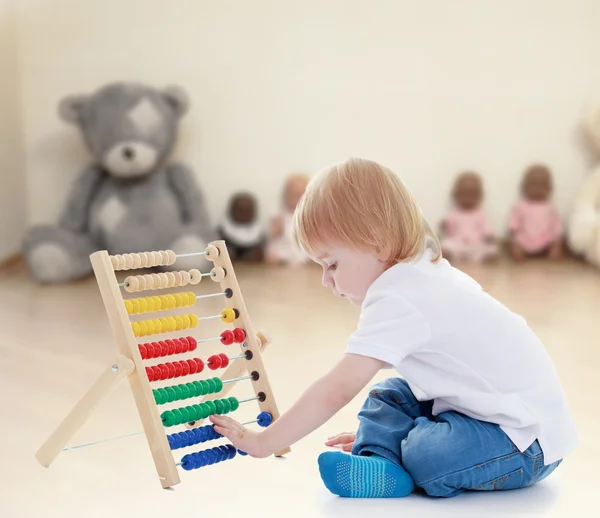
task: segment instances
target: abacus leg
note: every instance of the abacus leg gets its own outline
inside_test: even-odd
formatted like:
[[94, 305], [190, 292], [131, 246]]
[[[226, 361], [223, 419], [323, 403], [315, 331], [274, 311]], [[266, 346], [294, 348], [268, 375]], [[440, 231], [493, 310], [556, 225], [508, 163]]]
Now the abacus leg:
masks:
[[134, 369], [134, 363], [125, 356], [119, 355], [113, 364], [106, 369], [96, 382], [77, 404], [48, 439], [36, 453], [36, 458], [42, 466], [48, 467], [63, 449], [74, 434], [80, 429], [96, 407], [109, 393], [121, 379], [129, 375]]
[[23, 250], [28, 268], [37, 281], [43, 283], [57, 283], [66, 282], [84, 277], [91, 274], [92, 268], [88, 257], [96, 248], [88, 235], [75, 233], [60, 227], [48, 226], [37, 226], [30, 229], [25, 237], [23, 244]]

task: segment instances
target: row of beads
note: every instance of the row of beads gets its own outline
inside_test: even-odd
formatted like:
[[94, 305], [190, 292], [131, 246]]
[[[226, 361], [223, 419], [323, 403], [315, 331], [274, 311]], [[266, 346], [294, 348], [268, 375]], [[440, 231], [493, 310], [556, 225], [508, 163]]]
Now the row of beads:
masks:
[[188, 337], [170, 339], [162, 341], [139, 344], [138, 347], [142, 359], [148, 359], [162, 357], [193, 351], [197, 348], [197, 340], [189, 335]]
[[180, 384], [157, 389], [153, 389], [153, 394], [157, 405], [159, 405], [191, 398], [220, 392], [223, 388], [223, 382], [218, 376], [204, 380], [191, 382], [186, 384]]
[[232, 459], [236, 456], [236, 450], [234, 446], [230, 444], [227, 444], [199, 452], [185, 455], [181, 461], [182, 468], [187, 471], [198, 469], [205, 466]]
[[193, 269], [189, 271], [184, 270], [180, 271], [128, 276], [124, 281], [125, 290], [130, 293], [144, 290], [163, 289], [185, 286], [189, 284], [196, 285], [200, 283], [202, 279], [202, 273], [197, 269]]
[[167, 437], [171, 450], [174, 450], [187, 447], [194, 445], [221, 438], [221, 434], [217, 433], [212, 425], [208, 425], [200, 427], [194, 429], [168, 435]]
[[174, 426], [193, 421], [201, 420], [215, 414], [222, 415], [237, 410], [240, 404], [237, 398], [233, 397], [219, 399], [198, 404], [165, 411], [161, 415], [162, 424], [166, 427]]
[[[202, 359], [198, 358], [191, 358], [191, 359], [172, 362], [168, 362], [164, 364], [159, 364], [145, 369], [150, 382], [159, 381], [186, 376], [190, 374], [196, 374], [204, 371], [204, 363]], [[228, 367], [229, 359], [224, 353], [212, 356], [208, 359], [207, 364], [211, 370]]]
[[178, 331], [191, 328], [195, 328], [198, 324], [198, 318], [195, 314], [189, 313], [191, 314], [158, 318], [156, 319], [136, 321], [131, 323], [134, 336], [139, 337], [148, 336], [162, 333]]
[[189, 307], [195, 304], [196, 300], [196, 294], [191, 292], [178, 293], [148, 297], [130, 299], [126, 299], [124, 302], [127, 313], [131, 315], [142, 313], [169, 310], [184, 307]]
[[147, 268], [170, 265], [174, 264], [176, 260], [176, 254], [171, 250], [163, 250], [159, 251], [128, 254], [110, 256], [111, 263], [115, 271], [143, 268]]

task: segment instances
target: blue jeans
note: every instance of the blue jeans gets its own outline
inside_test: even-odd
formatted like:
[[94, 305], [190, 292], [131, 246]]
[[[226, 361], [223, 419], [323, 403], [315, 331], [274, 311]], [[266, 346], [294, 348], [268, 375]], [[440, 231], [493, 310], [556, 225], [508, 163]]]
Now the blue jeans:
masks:
[[442, 413], [437, 416], [432, 415], [433, 401], [418, 402], [404, 379], [392, 378], [374, 386], [358, 416], [360, 424], [352, 451], [356, 455], [366, 455], [377, 454], [403, 467], [412, 477], [416, 486], [432, 496], [443, 497], [453, 497], [467, 490], [487, 491], [516, 489], [532, 485], [547, 477], [562, 461], [545, 466], [542, 451], [537, 440], [524, 452], [520, 452], [498, 425], [480, 421], [452, 411]]

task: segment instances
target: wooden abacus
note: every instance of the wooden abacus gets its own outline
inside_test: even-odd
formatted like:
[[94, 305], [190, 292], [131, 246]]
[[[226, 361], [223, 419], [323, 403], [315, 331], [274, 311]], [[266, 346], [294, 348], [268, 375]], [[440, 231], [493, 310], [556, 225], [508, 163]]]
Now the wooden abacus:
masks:
[[[255, 422], [266, 427], [280, 416], [260, 353], [269, 343], [263, 333], [254, 333], [224, 240], [214, 241], [202, 252], [177, 255], [171, 250], [111, 256], [105, 251], [96, 252], [90, 256], [95, 275], [119, 352], [113, 361], [38, 451], [35, 458], [47, 468], [64, 449], [75, 432], [82, 426], [98, 404], [123, 377], [128, 377], [134, 398], [146, 436], [162, 487], [167, 488], [181, 483], [177, 467], [190, 470], [230, 459], [242, 453], [229, 444], [186, 455], [176, 464], [171, 451], [220, 438], [212, 426], [201, 426], [203, 420], [214, 414], [224, 414], [236, 410], [240, 404], [256, 400], [261, 411]], [[226, 323], [236, 323], [235, 329], [224, 331], [219, 337], [197, 340], [191, 336], [138, 344], [135, 338], [166, 333], [173, 333], [197, 327], [200, 320], [219, 318]], [[218, 315], [199, 317], [193, 313], [130, 322], [129, 315], [157, 312], [161, 313], [194, 305], [199, 298], [223, 296], [229, 305]], [[115, 271], [174, 265], [178, 257], [203, 256], [215, 265], [209, 273], [202, 274], [197, 269], [140, 275], [131, 275], [119, 284]], [[226, 346], [236, 342], [240, 347], [240, 355], [231, 357], [223, 353], [210, 356], [207, 361], [196, 358], [145, 366], [144, 361], [195, 351], [199, 343], [218, 340]], [[198, 296], [192, 291], [147, 297], [123, 299], [121, 287], [130, 293], [196, 285], [206, 276], [220, 284], [221, 292]], [[212, 370], [227, 368], [222, 377], [152, 389], [149, 383], [201, 373], [206, 365]], [[240, 401], [236, 397], [224, 398], [234, 385], [243, 380], [251, 381], [255, 397]], [[158, 405], [204, 396], [195, 404], [159, 412]], [[185, 424], [186, 431], [165, 435], [165, 428]], [[279, 457], [291, 450], [287, 448], [274, 454]], [[215, 400], [209, 396], [217, 393], [222, 397]]]

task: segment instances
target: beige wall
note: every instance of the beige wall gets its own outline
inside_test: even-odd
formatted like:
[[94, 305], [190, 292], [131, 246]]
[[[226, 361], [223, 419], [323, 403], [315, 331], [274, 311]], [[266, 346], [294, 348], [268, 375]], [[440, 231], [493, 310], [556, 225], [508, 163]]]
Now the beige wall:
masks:
[[26, 212], [25, 208], [26, 192], [25, 171], [23, 165], [22, 135], [20, 128], [19, 81], [17, 61], [17, 25], [12, 0], [0, 0], [0, 262], [19, 250], [23, 231], [25, 227]]
[[399, 172], [418, 197], [428, 217], [437, 223], [445, 208], [453, 175], [462, 168], [473, 168], [484, 174], [488, 195], [488, 207], [497, 229], [504, 227], [509, 206], [515, 199], [522, 170], [530, 161], [547, 161], [556, 173], [557, 200], [563, 213], [589, 167], [575, 137], [584, 97], [600, 87], [600, 3], [596, 0], [511, 0], [495, 1], [467, 0], [416, 2], [409, 0], [313, 0], [297, 1], [119, 0], [19, 0], [19, 16], [22, 92], [30, 221], [54, 221], [76, 173], [88, 159], [76, 131], [57, 120], [56, 104], [64, 94], [89, 91], [110, 80], [141, 80], [160, 86], [174, 81], [186, 87], [193, 101], [192, 112], [185, 118], [179, 155], [195, 169], [215, 214], [221, 212], [231, 191], [243, 188], [255, 190], [266, 207], [276, 204], [283, 176], [294, 170], [314, 170], [352, 154], [378, 159]]

